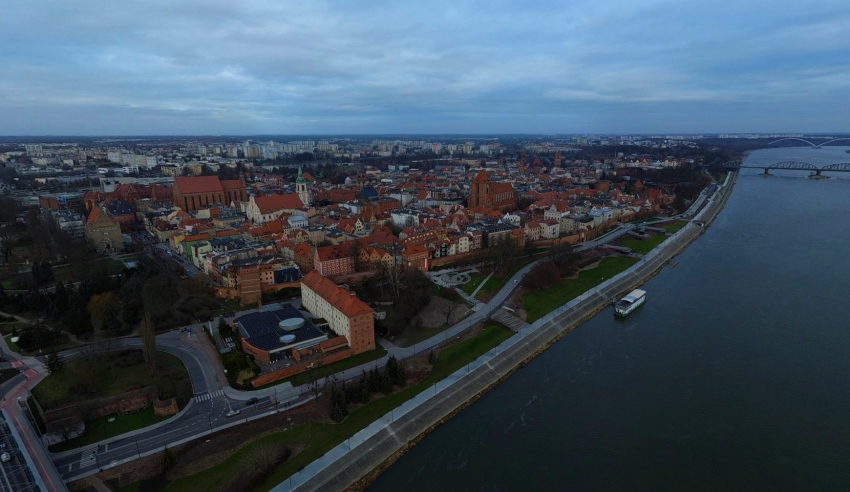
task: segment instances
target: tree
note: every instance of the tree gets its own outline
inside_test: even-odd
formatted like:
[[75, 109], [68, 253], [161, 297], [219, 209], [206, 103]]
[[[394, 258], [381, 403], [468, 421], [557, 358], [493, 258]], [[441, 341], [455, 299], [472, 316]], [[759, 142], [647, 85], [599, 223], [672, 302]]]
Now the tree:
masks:
[[172, 451], [166, 446], [161, 457], [161, 467], [163, 473], [167, 472], [173, 469], [176, 465], [176, 457]]
[[456, 305], [449, 301], [445, 301], [440, 308], [440, 312], [445, 318], [445, 324], [448, 325], [454, 312]]
[[394, 355], [391, 355], [388, 359], [385, 365], [384, 372], [387, 378], [391, 381], [391, 385], [394, 384], [400, 386], [404, 386], [406, 383], [406, 371], [403, 364], [396, 359]]
[[123, 325], [121, 318], [121, 305], [116, 295], [109, 298], [107, 302], [104, 306], [101, 329], [109, 332], [113, 335], [120, 335]]
[[41, 286], [54, 280], [54, 275], [52, 265], [46, 260], [34, 261], [31, 268], [31, 274], [34, 282], [37, 286]]
[[54, 298], [53, 302], [54, 314], [59, 317], [64, 316], [68, 309], [69, 305], [69, 293], [65, 285], [60, 282], [56, 287], [54, 293]]
[[322, 380], [322, 374], [323, 361], [317, 361], [314, 366], [311, 372], [311, 378], [310, 387], [313, 394], [316, 400], [323, 389], [321, 384]]
[[344, 381], [341, 386], [334, 380], [328, 385], [329, 403], [329, 411], [331, 419], [335, 422], [342, 422], [348, 414], [348, 403], [346, 395], [346, 389]]
[[364, 368], [358, 381], [358, 392], [360, 393], [358, 398], [361, 403], [365, 403], [369, 401], [371, 393], [369, 385], [369, 378]]
[[143, 354], [145, 361], [146, 368], [151, 375], [155, 377], [157, 370], [157, 350], [155, 334], [155, 327], [150, 310], [146, 311], [142, 322], [140, 328], [143, 347]]
[[118, 301], [117, 293], [107, 292], [105, 293], [95, 294], [91, 296], [87, 305], [87, 309], [92, 318], [98, 320], [103, 320], [108, 305]]
[[47, 367], [50, 374], [55, 374], [61, 372], [65, 365], [64, 360], [55, 352], [51, 352], [47, 357], [45, 361]]
[[359, 241], [353, 240], [345, 244], [349, 244], [349, 253], [352, 258], [355, 272], [360, 272], [365, 270], [369, 266], [364, 262], [362, 260], [360, 254], [362, 250], [362, 247]]
[[558, 282], [560, 278], [559, 269], [553, 262], [548, 261], [538, 265], [531, 270], [523, 281], [523, 286], [532, 291], [538, 291], [552, 286]]

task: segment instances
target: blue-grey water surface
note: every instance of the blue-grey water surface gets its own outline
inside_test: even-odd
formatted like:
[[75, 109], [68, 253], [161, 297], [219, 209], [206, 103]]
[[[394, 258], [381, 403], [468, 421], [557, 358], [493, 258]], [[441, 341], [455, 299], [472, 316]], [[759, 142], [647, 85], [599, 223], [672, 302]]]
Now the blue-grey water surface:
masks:
[[[645, 285], [649, 301], [624, 321], [614, 318], [609, 308], [576, 329], [492, 391], [425, 438], [375, 482], [369, 491], [505, 491], [610, 489], [665, 490], [846, 490], [850, 481], [850, 195], [850, 179], [810, 180], [802, 173], [785, 172], [785, 176], [742, 175], [725, 209], [707, 232], [679, 256], [676, 268], [666, 268]], [[754, 161], [806, 160], [819, 165], [850, 160], [842, 149], [775, 149], [753, 153]]]

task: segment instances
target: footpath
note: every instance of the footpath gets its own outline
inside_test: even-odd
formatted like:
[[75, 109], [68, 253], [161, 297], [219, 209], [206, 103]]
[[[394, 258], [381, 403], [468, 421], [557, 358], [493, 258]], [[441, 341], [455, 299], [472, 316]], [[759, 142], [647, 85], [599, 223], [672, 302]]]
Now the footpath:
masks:
[[588, 291], [528, 326], [520, 328], [516, 335], [473, 362], [418, 395], [371, 424], [274, 488], [274, 492], [343, 490], [349, 488], [362, 490], [387, 467], [426, 434], [476, 399], [574, 328], [609, 305], [611, 300], [649, 279], [671, 259], [701, 235], [726, 202], [737, 176], [731, 176], [712, 196], [705, 196], [690, 212], [696, 214], [691, 222], [648, 254], [634, 266]]

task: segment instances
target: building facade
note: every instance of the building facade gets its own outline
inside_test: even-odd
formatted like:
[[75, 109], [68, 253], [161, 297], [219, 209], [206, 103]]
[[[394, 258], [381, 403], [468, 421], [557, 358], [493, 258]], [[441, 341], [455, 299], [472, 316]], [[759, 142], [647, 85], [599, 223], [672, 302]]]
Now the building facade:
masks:
[[108, 216], [104, 210], [98, 207], [92, 209], [85, 225], [85, 238], [99, 251], [113, 251], [123, 249], [123, 238], [119, 224]]
[[302, 300], [302, 305], [315, 315], [328, 321], [330, 328], [335, 334], [346, 337], [354, 355], [375, 349], [374, 324], [374, 311], [353, 292], [348, 291], [316, 272], [310, 272], [302, 280], [301, 288]]
[[471, 192], [469, 203], [469, 208], [480, 206], [489, 209], [498, 210], [502, 212], [509, 212], [518, 209], [518, 198], [512, 184], [507, 182], [491, 182], [486, 172], [482, 171], [476, 175], [471, 185]]

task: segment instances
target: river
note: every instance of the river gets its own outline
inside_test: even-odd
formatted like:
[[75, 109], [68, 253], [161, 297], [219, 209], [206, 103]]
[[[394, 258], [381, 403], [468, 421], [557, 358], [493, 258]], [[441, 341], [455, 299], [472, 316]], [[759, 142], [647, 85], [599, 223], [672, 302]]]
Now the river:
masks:
[[[371, 486], [369, 491], [497, 491], [623, 489], [719, 490], [724, 489], [819, 490], [845, 489], [850, 480], [850, 327], [847, 312], [850, 277], [850, 179], [809, 180], [800, 172], [779, 172], [782, 176], [760, 177], [757, 170], [741, 176], [729, 201], [712, 226], [679, 257], [675, 268], [666, 268], [645, 285], [649, 301], [625, 320], [615, 319], [610, 307], [586, 322], [462, 412], [424, 438]], [[800, 159], [818, 165], [850, 161], [843, 147], [819, 149], [773, 149], [750, 154], [753, 163]]]

